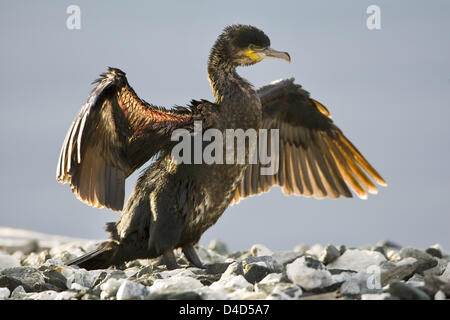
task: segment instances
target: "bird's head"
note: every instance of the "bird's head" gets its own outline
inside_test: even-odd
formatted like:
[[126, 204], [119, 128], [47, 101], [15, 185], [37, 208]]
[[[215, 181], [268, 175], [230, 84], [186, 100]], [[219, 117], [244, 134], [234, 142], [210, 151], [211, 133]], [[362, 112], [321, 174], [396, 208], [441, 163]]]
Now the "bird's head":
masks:
[[275, 50], [270, 47], [270, 40], [264, 32], [255, 27], [248, 25], [232, 25], [225, 28], [222, 34], [220, 35], [212, 49], [210, 59], [218, 60], [233, 67], [240, 66], [252, 65], [268, 57], [282, 59], [290, 62], [290, 57], [288, 53]]

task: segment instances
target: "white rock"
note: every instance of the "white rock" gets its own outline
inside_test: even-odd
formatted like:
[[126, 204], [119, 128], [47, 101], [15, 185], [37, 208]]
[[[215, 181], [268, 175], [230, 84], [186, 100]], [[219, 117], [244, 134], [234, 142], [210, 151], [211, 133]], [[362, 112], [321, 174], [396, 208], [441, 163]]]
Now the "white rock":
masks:
[[27, 299], [34, 300], [55, 300], [58, 295], [58, 292], [52, 290], [48, 290], [46, 291], [41, 292], [37, 293], [34, 293], [27, 295]]
[[229, 299], [229, 297], [228, 292], [224, 289], [220, 290], [218, 289], [214, 290], [207, 286], [202, 287], [195, 290], [194, 291], [199, 294], [203, 301], [204, 300], [225, 300]]
[[0, 300], [4, 300], [8, 298], [10, 295], [10, 290], [7, 288], [5, 288], [1, 287], [0, 290]]
[[125, 270], [124, 270], [126, 277], [129, 278], [135, 276], [140, 270], [140, 268], [136, 267], [131, 267], [133, 268], [129, 268]]
[[214, 290], [220, 290], [224, 289], [230, 292], [235, 291], [240, 289], [244, 289], [250, 291], [254, 290], [253, 289], [253, 285], [248, 282], [242, 275], [235, 275], [237, 276], [232, 276], [225, 278], [219, 280], [210, 285], [210, 288]]
[[101, 300], [106, 299], [112, 296], [115, 296], [124, 279], [119, 279], [111, 278], [101, 284], [100, 289], [102, 290], [101, 295]]
[[66, 286], [71, 289], [71, 285], [75, 283], [83, 287], [90, 288], [100, 273], [104, 272], [104, 270], [96, 270], [88, 271], [84, 269], [64, 266], [59, 268], [60, 272], [67, 280]]
[[310, 290], [316, 288], [325, 287], [333, 284], [331, 273], [322, 266], [318, 269], [315, 269], [308, 266], [305, 257], [297, 258], [293, 263], [286, 265], [286, 272], [289, 279], [294, 283], [300, 286], [306, 290]]
[[20, 261], [16, 258], [1, 251], [0, 252], [0, 270], [3, 269], [12, 267], [16, 267], [20, 266]]
[[191, 291], [203, 287], [203, 284], [199, 280], [186, 276], [178, 275], [173, 277], [164, 279], [157, 279], [149, 289], [150, 294], [160, 293], [164, 293], [166, 291]]
[[11, 298], [20, 298], [24, 296], [25, 294], [26, 296], [26, 292], [23, 287], [23, 286], [20, 285], [15, 288], [11, 294]]
[[203, 263], [224, 263], [227, 258], [211, 250], [206, 249], [203, 247], [199, 246], [197, 250], [196, 250], [200, 259]]
[[445, 281], [450, 281], [450, 261], [447, 265], [445, 270], [441, 276], [441, 280], [442, 279]]
[[275, 284], [279, 283], [283, 275], [280, 273], [270, 273], [262, 279], [259, 283], [260, 284]]
[[386, 255], [389, 260], [395, 262], [397, 262], [403, 259], [402, 258], [400, 255], [398, 250], [392, 249], [387, 249], [386, 251]]
[[310, 249], [306, 251], [306, 254], [313, 256], [318, 259], [323, 251], [324, 249], [324, 247], [323, 246], [319, 244], [314, 244]]
[[69, 288], [72, 290], [80, 291], [83, 290], [88, 290], [89, 288], [84, 286], [77, 283], [72, 283]]
[[340, 288], [340, 293], [343, 295], [355, 295], [360, 294], [361, 290], [360, 289], [359, 281], [356, 279], [349, 279], [342, 284]]
[[117, 292], [116, 298], [119, 300], [123, 300], [142, 299], [146, 294], [146, 288], [144, 285], [127, 280], [124, 280], [119, 288]]
[[75, 296], [76, 296], [77, 293], [76, 292], [68, 291], [61, 291], [63, 292], [59, 292], [55, 298], [55, 300], [69, 300]]
[[164, 279], [172, 277], [177, 276], [194, 277], [195, 275], [191, 270], [179, 268], [180, 269], [177, 269], [165, 271], [160, 272], [159, 275]]
[[361, 295], [361, 300], [386, 300], [392, 297], [391, 296], [389, 293], [380, 293], [378, 294], [365, 294]]
[[310, 248], [308, 245], [304, 244], [299, 244], [295, 246], [293, 250], [294, 252], [302, 254], [302, 255], [306, 253]]
[[65, 267], [65, 265], [62, 261], [61, 259], [55, 258], [49, 258], [51, 259], [47, 259], [43, 265], [44, 266], [50, 266]]
[[274, 288], [272, 292], [266, 299], [269, 300], [295, 300], [299, 298], [303, 294], [302, 290], [299, 286], [285, 283], [278, 283]]
[[229, 294], [228, 299], [235, 300], [254, 300], [265, 299], [267, 295], [262, 292], [255, 292], [249, 291], [246, 289], [242, 288], [234, 291]]
[[261, 244], [256, 244], [251, 247], [250, 251], [253, 256], [271, 256], [274, 252], [267, 247]]
[[446, 296], [444, 292], [441, 290], [439, 290], [439, 292], [438, 290], [434, 296], [434, 300], [446, 300]]
[[378, 266], [382, 262], [387, 260], [381, 253], [374, 251], [355, 249], [348, 249], [338, 258], [326, 266], [330, 269], [342, 269], [358, 271], [367, 271], [369, 267]]

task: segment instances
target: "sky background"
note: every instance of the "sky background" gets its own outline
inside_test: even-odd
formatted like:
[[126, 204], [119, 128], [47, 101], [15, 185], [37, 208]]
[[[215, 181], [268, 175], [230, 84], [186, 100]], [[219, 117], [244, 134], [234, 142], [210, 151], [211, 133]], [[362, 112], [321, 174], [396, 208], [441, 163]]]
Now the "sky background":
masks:
[[[121, 1], [10, 1], [0, 0], [0, 149], [0, 225], [68, 236], [98, 239], [105, 239], [104, 223], [118, 220], [119, 214], [109, 210], [89, 208], [74, 197], [68, 186], [56, 183], [55, 172], [60, 149], [68, 128], [92, 89], [91, 82], [110, 65], [126, 71], [130, 83], [141, 98], [160, 106], [184, 105], [192, 99], [214, 99], [206, 75], [206, 64], [210, 48], [225, 26], [235, 23], [252, 24], [262, 29], [271, 39], [272, 48], [291, 53], [292, 62], [268, 60], [251, 67], [237, 69], [240, 74], [258, 87], [280, 78], [292, 77], [330, 110], [335, 122], [388, 182], [389, 186], [365, 201], [357, 199], [321, 200], [299, 197], [285, 197], [277, 187], [267, 194], [247, 199], [228, 209], [217, 223], [204, 234], [200, 243], [206, 245], [211, 239], [221, 239], [232, 250], [245, 250], [258, 242], [276, 250], [288, 250], [301, 243], [344, 244], [348, 247], [368, 245], [388, 239], [403, 245], [424, 248], [437, 243], [450, 250], [450, 128], [448, 124], [450, 113], [450, 1], [264, 1], [148, 1], [126, 3]], [[81, 30], [66, 29], [67, 8], [71, 3], [81, 7]], [[381, 30], [368, 30], [366, 9], [371, 3], [381, 7]], [[139, 172], [127, 179], [127, 198], [133, 188]]]

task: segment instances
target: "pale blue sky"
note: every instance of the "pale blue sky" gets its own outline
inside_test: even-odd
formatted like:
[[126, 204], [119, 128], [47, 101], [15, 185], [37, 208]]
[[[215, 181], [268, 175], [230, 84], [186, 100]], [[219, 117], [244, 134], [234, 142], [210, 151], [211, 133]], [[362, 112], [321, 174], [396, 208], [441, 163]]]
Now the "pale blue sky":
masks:
[[[0, 225], [71, 236], [101, 239], [105, 237], [104, 223], [118, 219], [118, 213], [88, 207], [75, 198], [67, 185], [58, 184], [55, 179], [55, 169], [61, 145], [70, 124], [89, 94], [92, 81], [109, 66], [121, 68], [140, 97], [154, 104], [165, 106], [186, 104], [191, 98], [214, 100], [206, 76], [206, 63], [210, 48], [223, 27], [235, 23], [251, 24], [263, 29], [271, 39], [273, 48], [290, 52], [292, 64], [281, 61], [265, 61], [253, 67], [239, 69], [240, 73], [257, 87], [280, 78], [292, 77], [330, 110], [336, 123], [388, 181], [389, 186], [365, 201], [357, 199], [321, 200], [283, 196], [277, 188], [265, 195], [248, 199], [228, 209], [217, 223], [202, 238], [203, 245], [216, 237], [227, 243], [232, 250], [248, 249], [253, 243], [262, 243], [273, 249], [290, 249], [299, 243], [328, 243], [358, 246], [388, 239], [407, 245], [423, 247], [439, 242], [450, 250], [450, 125], [450, 62], [450, 1], [264, 1], [163, 1], [125, 3], [121, 1], [2, 1], [0, 5], [0, 96], [1, 100], [0, 145], [2, 152], [0, 171]], [[371, 31], [366, 28], [366, 7], [376, 3], [381, 9], [381, 30]], [[81, 30], [68, 30], [66, 9], [72, 3], [81, 7]], [[136, 182], [136, 173], [127, 181], [127, 197]]]

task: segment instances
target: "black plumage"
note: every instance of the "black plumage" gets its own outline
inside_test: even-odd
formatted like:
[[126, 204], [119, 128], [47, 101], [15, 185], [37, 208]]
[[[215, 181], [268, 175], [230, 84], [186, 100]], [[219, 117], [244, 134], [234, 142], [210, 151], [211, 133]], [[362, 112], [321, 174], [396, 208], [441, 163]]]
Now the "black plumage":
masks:
[[[177, 266], [172, 249], [181, 248], [189, 261], [200, 268], [202, 264], [193, 247], [208, 228], [214, 224], [229, 205], [246, 197], [268, 191], [272, 185], [280, 185], [284, 193], [324, 198], [352, 197], [351, 189], [362, 198], [367, 198], [367, 192], [376, 193], [377, 188], [368, 175], [381, 185], [387, 184], [329, 117], [328, 110], [291, 79], [279, 81], [255, 90], [251, 84], [237, 74], [236, 67], [255, 64], [267, 56], [291, 61], [288, 54], [270, 49], [270, 39], [260, 30], [252, 26], [234, 25], [226, 28], [216, 41], [211, 51], [208, 64], [208, 76], [216, 101], [193, 101], [189, 107], [167, 109], [154, 106], [140, 99], [129, 84], [124, 72], [112, 67], [96, 81], [97, 85], [71, 126], [64, 141], [57, 167], [57, 181], [63, 183], [69, 183], [76, 196], [82, 201], [94, 207], [104, 207], [123, 212], [117, 222], [107, 224], [106, 229], [112, 236], [95, 250], [69, 263], [89, 269], [103, 268], [134, 259], [163, 256], [169, 269]], [[251, 164], [178, 164], [169, 155], [175, 143], [170, 138], [175, 129], [193, 130], [195, 121], [202, 121], [203, 129], [214, 128], [224, 133], [226, 129], [279, 129], [279, 170], [272, 175], [260, 175], [261, 163]], [[124, 184], [127, 177], [153, 156], [154, 160], [140, 177], [127, 203], [124, 208]], [[248, 145], [245, 150], [247, 158], [257, 147]]]

